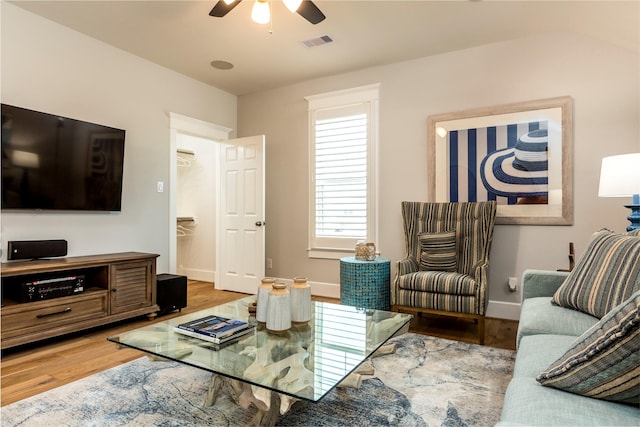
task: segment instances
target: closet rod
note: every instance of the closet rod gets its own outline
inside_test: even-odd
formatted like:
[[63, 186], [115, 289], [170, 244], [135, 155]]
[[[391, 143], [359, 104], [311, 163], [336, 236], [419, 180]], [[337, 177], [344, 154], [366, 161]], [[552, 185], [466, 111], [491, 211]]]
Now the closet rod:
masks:
[[177, 217], [177, 221], [178, 223], [183, 222], [195, 222], [195, 218], [193, 217]]
[[177, 149], [177, 153], [182, 154], [188, 155], [195, 156], [195, 152], [191, 150], [182, 149], [178, 148], [180, 149]]

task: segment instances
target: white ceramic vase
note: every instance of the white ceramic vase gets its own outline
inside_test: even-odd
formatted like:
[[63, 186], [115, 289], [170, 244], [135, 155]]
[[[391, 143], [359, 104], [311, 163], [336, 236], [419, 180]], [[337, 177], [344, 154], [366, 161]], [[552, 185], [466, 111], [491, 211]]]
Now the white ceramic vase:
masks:
[[269, 294], [272, 289], [272, 285], [275, 283], [275, 279], [271, 278], [263, 278], [258, 288], [257, 296], [256, 319], [259, 323], [266, 324], [267, 320]]
[[291, 296], [291, 321], [295, 323], [304, 323], [311, 320], [312, 310], [311, 289], [306, 277], [294, 277], [290, 292]]
[[291, 328], [291, 301], [290, 294], [285, 283], [277, 282], [272, 285], [268, 300], [268, 309], [266, 325], [267, 330], [277, 333], [286, 331]]

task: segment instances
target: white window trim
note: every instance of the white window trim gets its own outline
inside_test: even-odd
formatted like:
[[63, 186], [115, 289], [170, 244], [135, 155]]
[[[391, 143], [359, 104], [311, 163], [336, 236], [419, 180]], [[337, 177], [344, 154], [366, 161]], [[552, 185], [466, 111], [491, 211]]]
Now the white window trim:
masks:
[[355, 249], [355, 243], [348, 239], [345, 245], [332, 247], [322, 247], [314, 244], [315, 216], [315, 196], [314, 175], [315, 169], [314, 164], [315, 160], [314, 151], [315, 125], [315, 111], [323, 109], [342, 107], [362, 103], [369, 103], [370, 108], [368, 156], [368, 169], [372, 172], [368, 174], [367, 191], [367, 217], [368, 241], [378, 243], [378, 205], [377, 200], [378, 178], [378, 142], [379, 120], [379, 94], [380, 84], [365, 86], [304, 97], [308, 103], [308, 115], [309, 171], [309, 233], [308, 238], [309, 246], [307, 250], [309, 258], [338, 259], [353, 253]]

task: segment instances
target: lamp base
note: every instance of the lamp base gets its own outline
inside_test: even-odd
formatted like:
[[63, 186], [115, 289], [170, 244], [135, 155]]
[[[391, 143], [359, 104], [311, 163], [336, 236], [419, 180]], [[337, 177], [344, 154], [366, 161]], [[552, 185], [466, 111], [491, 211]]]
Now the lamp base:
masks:
[[640, 195], [636, 194], [633, 197], [633, 204], [623, 205], [627, 208], [631, 209], [631, 214], [626, 218], [632, 223], [625, 229], [629, 232], [640, 228]]

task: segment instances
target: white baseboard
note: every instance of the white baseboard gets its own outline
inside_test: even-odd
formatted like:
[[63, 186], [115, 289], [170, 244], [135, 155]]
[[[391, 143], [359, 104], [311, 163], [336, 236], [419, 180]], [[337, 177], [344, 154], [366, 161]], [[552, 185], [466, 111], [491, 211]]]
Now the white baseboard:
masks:
[[215, 271], [206, 270], [189, 268], [179, 267], [178, 266], [176, 274], [186, 276], [189, 278], [187, 279], [209, 282], [215, 282]]
[[520, 320], [520, 314], [521, 304], [517, 303], [504, 302], [500, 301], [492, 301], [490, 300], [487, 308], [486, 317], [496, 318], [501, 319], [516, 320]]
[[[500, 319], [519, 320], [521, 304], [517, 303], [504, 302], [500, 301], [489, 301], [486, 316]], [[312, 291], [312, 295], [340, 299], [340, 284], [321, 282], [317, 282], [309, 281]], [[278, 281], [282, 281], [291, 286], [292, 279], [277, 278]]]
[[[311, 288], [311, 292], [313, 296], [317, 296], [340, 299], [340, 285], [331, 283], [321, 282], [308, 281]], [[277, 281], [281, 281], [286, 283], [290, 286], [294, 281], [291, 279], [276, 278]]]
[[319, 282], [309, 282], [311, 286], [312, 291], [312, 295], [340, 299], [340, 285], [331, 283]]
[[[486, 316], [494, 318], [503, 319], [514, 320], [518, 321], [520, 318], [521, 303], [514, 303], [498, 301], [489, 301]], [[315, 282], [308, 282], [311, 286], [313, 295], [340, 299], [340, 285], [331, 283]], [[292, 280], [282, 279], [278, 279], [288, 283]]]

